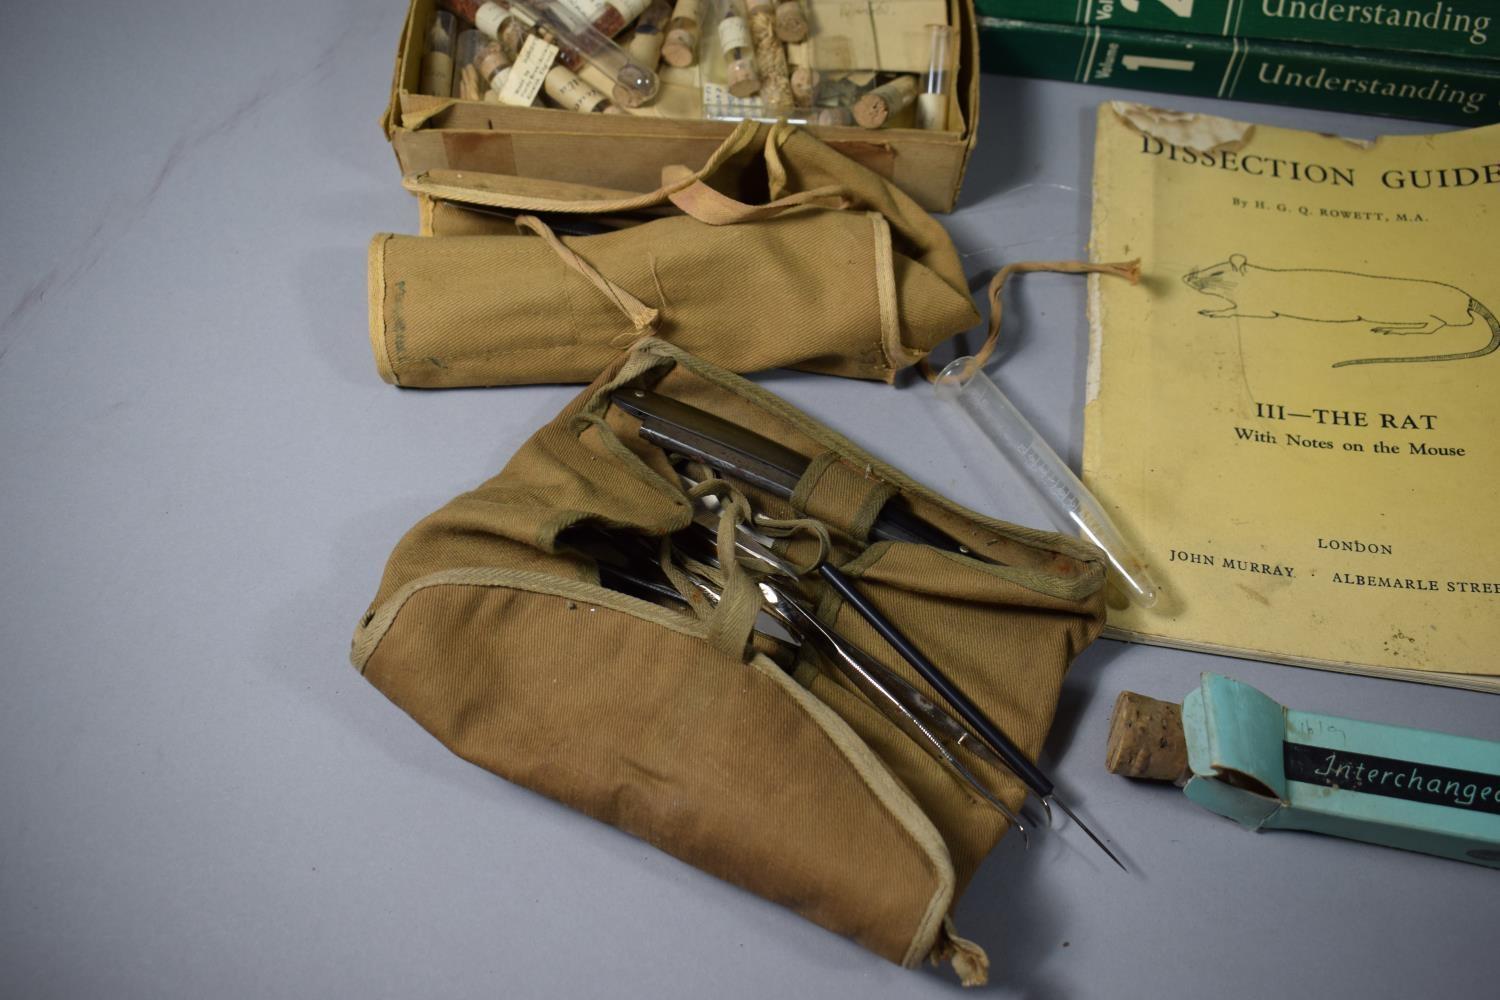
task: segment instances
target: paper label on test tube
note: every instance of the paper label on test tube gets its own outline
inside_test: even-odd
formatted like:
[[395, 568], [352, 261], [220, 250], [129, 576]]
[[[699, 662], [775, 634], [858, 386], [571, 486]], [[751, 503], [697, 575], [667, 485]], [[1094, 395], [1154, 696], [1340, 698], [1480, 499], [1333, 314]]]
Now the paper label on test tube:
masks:
[[511, 71], [507, 74], [500, 93], [500, 102], [508, 105], [519, 106], [529, 106], [533, 104], [543, 84], [559, 53], [559, 48], [536, 36], [530, 36], [523, 46]]
[[725, 52], [740, 48], [747, 48], [751, 46], [751, 42], [749, 30], [745, 20], [737, 17], [727, 17], [719, 23], [718, 32], [721, 46]]
[[593, 112], [606, 103], [607, 98], [594, 87], [564, 66], [555, 66], [549, 72], [546, 79], [546, 92], [560, 107], [566, 110], [578, 112]]
[[486, 2], [478, 10], [475, 15], [475, 24], [478, 29], [491, 38], [497, 38], [500, 25], [510, 13], [498, 4], [493, 2]]

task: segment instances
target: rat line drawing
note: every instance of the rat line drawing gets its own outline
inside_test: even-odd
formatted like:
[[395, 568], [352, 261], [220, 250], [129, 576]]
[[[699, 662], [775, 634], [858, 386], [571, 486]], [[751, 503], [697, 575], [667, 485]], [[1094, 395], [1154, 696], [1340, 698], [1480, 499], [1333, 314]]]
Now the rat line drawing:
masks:
[[1452, 361], [1482, 357], [1500, 349], [1500, 321], [1490, 309], [1459, 287], [1437, 281], [1376, 275], [1335, 269], [1275, 268], [1251, 265], [1244, 254], [1234, 253], [1225, 261], [1184, 274], [1181, 279], [1197, 292], [1227, 301], [1225, 308], [1199, 310], [1200, 315], [1212, 318], [1296, 319], [1324, 323], [1369, 323], [1371, 332], [1383, 335], [1432, 335], [1448, 329], [1470, 327], [1482, 319], [1492, 336], [1487, 345], [1468, 352], [1405, 357], [1378, 357], [1344, 360], [1331, 365], [1335, 368], [1347, 365]]

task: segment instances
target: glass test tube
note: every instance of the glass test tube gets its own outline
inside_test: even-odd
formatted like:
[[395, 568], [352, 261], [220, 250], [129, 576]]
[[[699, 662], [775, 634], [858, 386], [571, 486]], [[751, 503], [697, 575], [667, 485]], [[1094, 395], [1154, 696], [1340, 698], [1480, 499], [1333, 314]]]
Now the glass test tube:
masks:
[[947, 127], [949, 96], [952, 84], [952, 57], [954, 29], [946, 24], [933, 24], [928, 26], [930, 31], [930, 54], [929, 67], [925, 76], [923, 92], [917, 97], [916, 120], [918, 128], [944, 131]]
[[635, 30], [626, 47], [631, 58], [636, 64], [655, 71], [660, 59], [668, 21], [671, 17], [672, 7], [668, 0], [654, 0], [641, 15], [636, 24]]
[[853, 107], [853, 116], [857, 124], [864, 128], [871, 129], [885, 127], [893, 116], [912, 104], [917, 94], [917, 82], [914, 76], [902, 75], [872, 90], [860, 97]]
[[446, 11], [434, 12], [426, 37], [426, 50], [421, 61], [422, 93], [445, 97], [451, 96], [454, 66], [453, 60], [457, 23], [453, 14]]
[[453, 78], [452, 96], [466, 100], [480, 100], [490, 84], [476, 66], [476, 58], [485, 46], [495, 44], [476, 29], [468, 29], [459, 34], [456, 46], [456, 71]]
[[604, 113], [614, 110], [608, 98], [596, 88], [566, 67], [557, 63], [548, 72], [544, 80], [543, 89], [547, 96], [563, 110], [590, 113]]
[[649, 4], [651, 0], [572, 0], [567, 4], [572, 10], [583, 15], [595, 28], [608, 37], [615, 37], [642, 14]]
[[1157, 603], [1158, 588], [1139, 556], [1132, 550], [1093, 494], [1089, 491], [971, 357], [957, 358], [941, 372], [935, 385], [937, 397], [963, 413], [989, 442], [1022, 472], [1048, 504], [1052, 516], [1063, 529], [1076, 532], [1102, 550], [1121, 588], [1133, 603], [1148, 608]]
[[498, 93], [502, 87], [513, 63], [512, 57], [508, 55], [503, 44], [498, 40], [487, 40], [485, 45], [473, 56], [473, 65], [478, 75], [491, 91]]
[[740, 14], [732, 0], [725, 4], [724, 13], [717, 30], [721, 50], [724, 58], [727, 88], [733, 96], [742, 98], [755, 95], [760, 89], [761, 82], [757, 71], [749, 29], [746, 20]]
[[503, 23], [509, 19], [535, 26], [563, 50], [562, 61], [575, 70], [580, 61], [589, 61], [614, 80], [617, 87], [629, 91], [635, 104], [645, 103], [656, 95], [659, 85], [656, 74], [635, 64], [623, 49], [562, 0], [439, 0], [439, 5], [474, 23], [477, 28], [492, 38], [501, 38]]
[[556, 43], [579, 54], [611, 78], [617, 88], [629, 92], [629, 100], [620, 101], [633, 106], [645, 103], [655, 97], [660, 86], [656, 73], [636, 64], [620, 46], [585, 20], [562, 0], [506, 0], [513, 10], [535, 22], [540, 29], [554, 37]]
[[746, 0], [748, 26], [757, 70], [761, 79], [761, 97], [764, 108], [771, 116], [790, 113], [795, 105], [784, 43], [777, 38], [774, 29], [774, 0]]
[[700, 28], [705, 0], [676, 0], [663, 44], [661, 55], [663, 60], [672, 66], [680, 68], [691, 67], [697, 63]]

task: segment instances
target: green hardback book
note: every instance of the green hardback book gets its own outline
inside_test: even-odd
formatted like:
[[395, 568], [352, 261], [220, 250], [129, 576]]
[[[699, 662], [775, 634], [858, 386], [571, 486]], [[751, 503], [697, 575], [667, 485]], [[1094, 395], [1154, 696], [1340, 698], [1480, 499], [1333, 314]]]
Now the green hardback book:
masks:
[[1421, 52], [1480, 58], [1500, 58], [1500, 26], [1491, 25], [1500, 7], [1494, 0], [1207, 0], [975, 0], [979, 15], [1007, 19], [1267, 40], [1292, 41], [1363, 47], [1385, 52], [1396, 51]]
[[981, 68], [986, 72], [1080, 82], [1206, 97], [1292, 105], [1323, 110], [1406, 118], [1473, 127], [1500, 121], [1500, 62], [1366, 52], [1359, 49], [1036, 22], [980, 16]]

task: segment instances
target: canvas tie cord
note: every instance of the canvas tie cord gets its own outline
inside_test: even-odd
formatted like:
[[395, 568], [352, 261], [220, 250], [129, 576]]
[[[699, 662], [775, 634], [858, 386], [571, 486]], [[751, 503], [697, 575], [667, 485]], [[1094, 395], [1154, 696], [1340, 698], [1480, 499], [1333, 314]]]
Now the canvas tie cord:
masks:
[[607, 278], [579, 255], [564, 244], [548, 225], [534, 215], [521, 215], [516, 218], [515, 223], [518, 229], [529, 230], [542, 238], [559, 256], [563, 262], [586, 278], [614, 302], [631, 322], [634, 337], [652, 332], [660, 316], [659, 310], [644, 303], [629, 292]]
[[[846, 209], [852, 203], [837, 186], [827, 186], [792, 194], [761, 205], [752, 205], [735, 200], [699, 180], [694, 181], [669, 195], [670, 201], [686, 214], [708, 225], [727, 225], [770, 218], [792, 209], [806, 205], [836, 209]], [[516, 228], [539, 235], [565, 264], [586, 278], [615, 304], [631, 323], [632, 329], [615, 338], [611, 345], [624, 349], [643, 336], [660, 335], [656, 328], [660, 318], [660, 310], [647, 304], [607, 277], [575, 251], [568, 247], [544, 221], [533, 215], [520, 215], [515, 220]], [[684, 167], [669, 167], [664, 170], [664, 176], [684, 179], [690, 172]]]
[[[1011, 275], [1018, 273], [1047, 272], [1079, 274], [1095, 273], [1124, 278], [1133, 285], [1138, 283], [1140, 276], [1140, 260], [1136, 259], [1127, 262], [1095, 263], [1080, 261], [1041, 261], [1019, 262], [1003, 266], [990, 281], [987, 293], [991, 311], [985, 341], [974, 354], [969, 365], [957, 377], [961, 380], [968, 378], [981, 369], [998, 346], [1002, 316], [1002, 288]], [[919, 363], [923, 373], [928, 380], [935, 383], [938, 378], [938, 371], [925, 356]]]
[[813, 518], [772, 518], [754, 513], [748, 498], [732, 484], [723, 479], [713, 478], [698, 483], [688, 489], [688, 495], [694, 502], [706, 496], [716, 497], [720, 506], [716, 537], [718, 568], [688, 562], [691, 569], [719, 579], [723, 589], [716, 607], [710, 610], [703, 606], [706, 598], [673, 561], [670, 538], [663, 538], [660, 559], [661, 568], [685, 600], [709, 620], [709, 641], [722, 651], [737, 658], [742, 656], [761, 606], [761, 595], [753, 577], [739, 564], [734, 534], [740, 524], [754, 524], [758, 530], [774, 537], [786, 537], [799, 532], [809, 532], [819, 541], [818, 550], [807, 567], [794, 565], [801, 575], [809, 575], [827, 556], [832, 544], [826, 526]]

